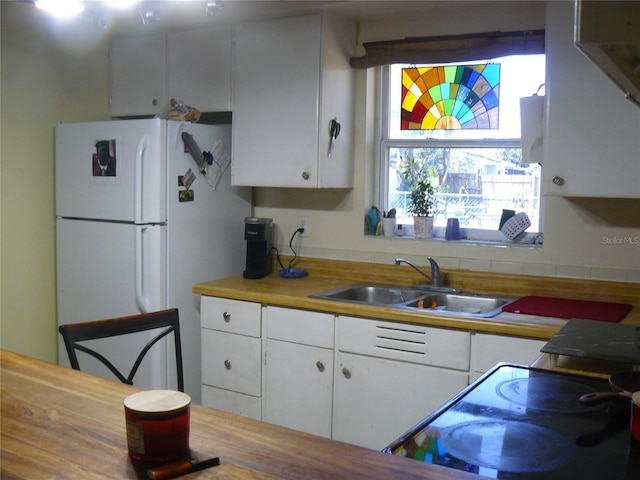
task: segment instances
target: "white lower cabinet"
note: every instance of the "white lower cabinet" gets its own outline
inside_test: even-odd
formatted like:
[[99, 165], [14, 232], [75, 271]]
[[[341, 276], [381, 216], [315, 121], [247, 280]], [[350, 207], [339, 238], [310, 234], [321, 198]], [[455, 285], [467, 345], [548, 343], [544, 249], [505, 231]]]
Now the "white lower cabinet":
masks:
[[543, 340], [479, 333], [473, 333], [471, 337], [471, 354], [470, 383], [474, 381], [496, 364], [500, 362], [505, 362], [529, 365], [540, 355], [540, 350], [547, 342]]
[[379, 450], [383, 448], [467, 386], [468, 377], [470, 338], [469, 332], [419, 326], [351, 317], [337, 317], [337, 350], [334, 378], [333, 439]]
[[345, 316], [203, 296], [201, 317], [202, 329], [202, 396], [204, 405], [356, 445], [380, 450], [460, 392], [472, 381], [500, 361], [528, 364], [536, 359], [545, 341]]
[[265, 371], [266, 379], [264, 400], [265, 404], [264, 421], [313, 434], [331, 438], [332, 399], [333, 385], [333, 350], [268, 339], [266, 345], [267, 353]]
[[448, 370], [422, 365], [338, 352], [337, 356], [334, 389], [333, 439], [378, 450], [382, 449], [429, 414], [467, 386], [468, 376], [466, 372]]
[[202, 375], [202, 399], [203, 405], [261, 420], [262, 415], [262, 373], [261, 304], [208, 297], [202, 297], [201, 309]]
[[331, 430], [333, 387], [334, 335], [334, 316], [330, 314], [274, 307], [266, 307], [266, 325], [267, 339], [265, 344], [264, 421], [298, 430], [330, 438]]

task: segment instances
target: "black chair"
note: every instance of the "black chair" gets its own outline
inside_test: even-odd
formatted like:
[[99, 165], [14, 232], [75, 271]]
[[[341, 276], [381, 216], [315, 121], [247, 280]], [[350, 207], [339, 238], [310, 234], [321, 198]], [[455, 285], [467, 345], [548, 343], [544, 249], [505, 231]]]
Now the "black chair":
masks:
[[[178, 390], [184, 392], [183, 368], [178, 309], [172, 309], [161, 311], [104, 320], [62, 325], [58, 329], [63, 337], [71, 366], [74, 370], [80, 370], [76, 349], [96, 358], [108, 367], [120, 381], [126, 384], [133, 385], [133, 380], [143, 359], [149, 350], [161, 339], [173, 332], [174, 336]], [[128, 334], [162, 328], [163, 330], [146, 344], [139, 354], [130, 371], [126, 377], [104, 356], [92, 349], [78, 343], [79, 342]]]

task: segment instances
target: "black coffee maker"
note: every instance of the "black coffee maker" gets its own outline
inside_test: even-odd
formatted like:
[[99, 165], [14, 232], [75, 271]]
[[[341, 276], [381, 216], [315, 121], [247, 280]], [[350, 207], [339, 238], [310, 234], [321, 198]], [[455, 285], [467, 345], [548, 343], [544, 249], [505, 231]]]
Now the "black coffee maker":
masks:
[[258, 279], [263, 278], [270, 274], [272, 270], [272, 256], [271, 252], [272, 244], [272, 233], [273, 223], [272, 219], [267, 218], [245, 217], [245, 233], [244, 237], [247, 243], [246, 250], [246, 268], [243, 273], [243, 277], [251, 279]]

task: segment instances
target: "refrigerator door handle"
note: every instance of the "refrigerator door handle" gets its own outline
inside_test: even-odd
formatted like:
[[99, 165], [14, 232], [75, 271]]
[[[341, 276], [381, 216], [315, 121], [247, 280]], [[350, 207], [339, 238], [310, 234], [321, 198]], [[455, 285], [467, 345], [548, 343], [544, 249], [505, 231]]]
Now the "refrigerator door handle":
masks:
[[143, 232], [148, 227], [142, 226], [136, 226], [135, 231], [135, 294], [136, 302], [141, 313], [146, 313], [150, 312], [149, 300], [144, 291], [143, 270], [143, 257], [142, 236]]
[[134, 215], [134, 223], [143, 223], [142, 201], [143, 191], [142, 164], [143, 158], [148, 146], [149, 138], [147, 133], [144, 133], [140, 138], [137, 144], [134, 171], [135, 178], [134, 207], [135, 208]]

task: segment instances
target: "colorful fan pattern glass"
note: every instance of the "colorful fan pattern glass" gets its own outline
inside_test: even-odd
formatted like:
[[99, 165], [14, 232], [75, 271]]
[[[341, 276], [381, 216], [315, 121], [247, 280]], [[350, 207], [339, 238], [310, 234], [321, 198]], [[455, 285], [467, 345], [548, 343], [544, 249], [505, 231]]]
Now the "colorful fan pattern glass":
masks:
[[490, 63], [471, 65], [453, 65], [429, 67], [402, 68], [401, 129], [408, 130], [497, 129], [499, 117], [500, 64]]

